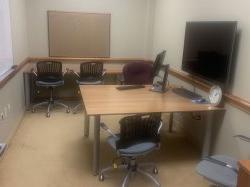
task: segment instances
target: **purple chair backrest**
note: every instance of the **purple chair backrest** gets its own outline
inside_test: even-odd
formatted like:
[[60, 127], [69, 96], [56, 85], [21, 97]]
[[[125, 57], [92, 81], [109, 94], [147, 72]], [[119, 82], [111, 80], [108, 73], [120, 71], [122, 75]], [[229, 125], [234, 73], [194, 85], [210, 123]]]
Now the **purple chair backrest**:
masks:
[[152, 84], [153, 82], [153, 68], [152, 64], [143, 62], [133, 62], [126, 64], [123, 69], [124, 83], [124, 84], [128, 85], [147, 84]]

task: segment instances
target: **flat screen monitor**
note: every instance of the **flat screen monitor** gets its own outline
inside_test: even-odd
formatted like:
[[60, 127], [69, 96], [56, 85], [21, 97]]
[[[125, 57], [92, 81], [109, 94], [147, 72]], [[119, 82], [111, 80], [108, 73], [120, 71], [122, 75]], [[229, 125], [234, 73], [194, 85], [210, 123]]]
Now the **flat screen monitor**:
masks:
[[186, 25], [185, 38], [183, 56], [182, 66], [182, 70], [194, 75], [198, 76], [206, 80], [219, 85], [224, 88], [228, 85], [230, 78], [230, 72], [232, 57], [234, 46], [237, 29], [237, 22], [233, 21], [228, 21], [208, 22], [187, 22]]
[[159, 72], [161, 69], [162, 68], [166, 53], [166, 50], [164, 50], [158, 54], [157, 55], [155, 61], [153, 65], [153, 72], [154, 76], [156, 76], [160, 73]]

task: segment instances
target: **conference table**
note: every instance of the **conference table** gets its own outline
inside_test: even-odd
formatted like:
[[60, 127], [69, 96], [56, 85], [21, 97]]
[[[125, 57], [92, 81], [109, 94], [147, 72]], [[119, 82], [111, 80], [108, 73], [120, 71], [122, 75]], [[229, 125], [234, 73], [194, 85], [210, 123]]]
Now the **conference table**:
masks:
[[94, 117], [94, 130], [93, 153], [92, 167], [94, 175], [98, 175], [99, 171], [100, 155], [100, 131], [101, 115], [117, 115], [128, 114], [151, 113], [172, 113], [179, 112], [206, 112], [205, 134], [203, 142], [202, 156], [208, 156], [210, 152], [210, 145], [212, 133], [213, 120], [214, 112], [224, 110], [223, 108], [216, 107], [209, 104], [198, 104], [194, 103], [189, 99], [180, 96], [171, 91], [171, 87], [166, 93], [159, 93], [150, 91], [150, 85], [145, 86], [145, 88], [126, 90], [118, 90], [115, 88], [119, 85], [81, 85], [80, 88], [83, 101], [85, 109], [85, 121], [84, 134], [87, 138], [89, 134], [89, 117], [92, 116]]

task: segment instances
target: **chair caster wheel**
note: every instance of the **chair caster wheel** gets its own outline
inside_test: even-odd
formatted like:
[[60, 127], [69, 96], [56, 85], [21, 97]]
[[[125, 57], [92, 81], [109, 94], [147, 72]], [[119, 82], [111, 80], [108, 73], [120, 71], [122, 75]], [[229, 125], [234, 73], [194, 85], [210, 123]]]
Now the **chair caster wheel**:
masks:
[[46, 117], [49, 118], [50, 117], [50, 113], [46, 113]]
[[70, 108], [66, 109], [66, 113], [70, 113], [70, 109], [68, 109]]
[[99, 181], [103, 182], [104, 180], [104, 176], [105, 175], [101, 174], [99, 176]]
[[153, 170], [153, 174], [158, 174], [158, 169], [155, 167]]
[[32, 109], [31, 112], [34, 113], [36, 112], [35, 109]]

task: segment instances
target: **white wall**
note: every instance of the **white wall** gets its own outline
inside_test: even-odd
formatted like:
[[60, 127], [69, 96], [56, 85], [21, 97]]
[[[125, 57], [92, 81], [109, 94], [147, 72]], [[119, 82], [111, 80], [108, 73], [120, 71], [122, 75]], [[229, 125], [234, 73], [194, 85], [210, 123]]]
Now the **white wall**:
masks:
[[30, 51], [32, 56], [48, 56], [48, 38], [47, 15], [47, 10], [72, 11], [103, 13], [112, 13], [111, 24], [111, 57], [143, 57], [147, 55], [149, 50], [148, 44], [152, 35], [149, 28], [153, 28], [147, 15], [152, 14], [153, 8], [151, 0], [86, 0], [27, 0], [28, 16], [29, 42]]
[[10, 0], [11, 18], [11, 20], [12, 24], [11, 24], [13, 48], [14, 62], [16, 64], [20, 63], [22, 61], [27, 57], [28, 57], [28, 43], [27, 24], [27, 19], [26, 15], [27, 11], [26, 6], [26, 0]]
[[[0, 111], [3, 111], [3, 108], [8, 106], [10, 103], [11, 108], [7, 118], [5, 121], [0, 121], [0, 142], [8, 142], [12, 136], [20, 122], [23, 116], [25, 110], [24, 107], [24, 98], [23, 77], [22, 70], [0, 90]], [[27, 31], [26, 22], [26, 4], [25, 0], [10, 0], [10, 4], [11, 24], [13, 46], [14, 60], [14, 64], [18, 64], [24, 60], [25, 58], [29, 56], [28, 51]]]
[[[163, 49], [167, 49], [167, 62], [171, 64], [171, 66], [179, 69], [181, 68], [183, 48], [184, 43], [185, 25], [186, 21], [191, 21], [210, 20], [214, 21], [219, 20], [234, 20], [239, 21], [239, 29], [241, 32], [241, 36], [234, 81], [232, 88], [232, 93], [248, 100], [250, 100], [250, 88], [249, 84], [250, 80], [250, 55], [249, 51], [250, 47], [250, 24], [249, 19], [250, 13], [250, 2], [245, 0], [222, 0], [218, 1], [214, 0], [206, 1], [208, 0], [190, 0], [186, 1], [180, 0], [157, 0], [156, 2], [154, 35], [153, 40], [153, 52], [154, 56], [159, 51]], [[250, 158], [250, 154], [249, 143], [248, 145], [241, 141], [233, 138], [232, 136], [236, 134], [242, 134], [250, 136], [250, 118], [249, 114], [243, 112], [229, 105], [226, 105], [226, 113], [221, 127], [218, 127], [218, 135], [215, 141], [215, 153], [222, 153], [241, 158]], [[177, 81], [181, 84], [185, 84], [182, 81]]]
[[[147, 57], [153, 46], [148, 44], [152, 42], [152, 35], [153, 29], [152, 25], [154, 13], [154, 1], [148, 0], [103, 0], [101, 1], [95, 0], [28, 0], [10, 0], [10, 4], [11, 24], [13, 48], [14, 64], [20, 64], [26, 57], [33, 56], [48, 56], [47, 10], [77, 11], [86, 12], [112, 13], [111, 34], [111, 57]], [[0, 121], [0, 142], [4, 141], [8, 142], [15, 131], [25, 111], [24, 106], [23, 70], [21, 71], [4, 86], [0, 91], [0, 111], [1, 111], [10, 104], [11, 108], [8, 117], [5, 121]]]

